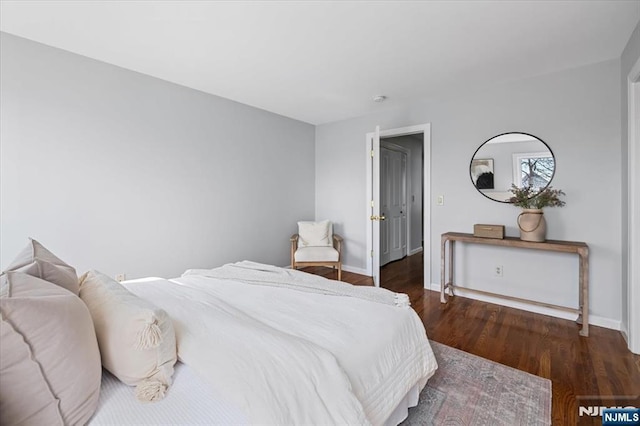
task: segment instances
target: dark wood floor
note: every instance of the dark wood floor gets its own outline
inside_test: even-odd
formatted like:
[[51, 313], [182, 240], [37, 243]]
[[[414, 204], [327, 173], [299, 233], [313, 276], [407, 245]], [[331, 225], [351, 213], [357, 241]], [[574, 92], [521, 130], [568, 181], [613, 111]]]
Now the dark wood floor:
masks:
[[[439, 293], [423, 289], [422, 278], [422, 255], [418, 254], [387, 265], [381, 271], [381, 283], [390, 290], [409, 294], [412, 305], [422, 320], [430, 339], [526, 372], [550, 379], [552, 383], [552, 421], [554, 425], [601, 425], [601, 417], [579, 416], [579, 406], [629, 406], [640, 407], [640, 356], [632, 354], [628, 349], [622, 335], [617, 331], [590, 325], [590, 336], [586, 338], [578, 335], [579, 326], [574, 322], [456, 296], [446, 304], [440, 304]], [[343, 271], [343, 281], [359, 285], [372, 285], [372, 278]], [[304, 270], [336, 280], [337, 274], [330, 268], [315, 267]]]

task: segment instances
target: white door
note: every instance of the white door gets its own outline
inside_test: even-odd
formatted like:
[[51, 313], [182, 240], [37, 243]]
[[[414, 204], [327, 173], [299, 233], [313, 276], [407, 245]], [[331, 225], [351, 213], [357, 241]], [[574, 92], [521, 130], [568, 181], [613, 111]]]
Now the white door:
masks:
[[370, 203], [369, 216], [371, 227], [372, 242], [370, 255], [372, 260], [372, 277], [375, 286], [380, 287], [380, 256], [379, 252], [380, 242], [380, 205], [379, 201], [380, 187], [380, 164], [379, 160], [380, 150], [380, 131], [379, 126], [376, 126], [375, 132], [371, 134], [368, 140], [369, 155], [368, 158], [368, 169], [372, 171], [371, 180], [371, 192], [369, 196]]
[[406, 153], [380, 146], [380, 218], [386, 218], [380, 221], [380, 266], [405, 257], [407, 252], [407, 244], [406, 237], [407, 233], [406, 196], [406, 171], [407, 157]]

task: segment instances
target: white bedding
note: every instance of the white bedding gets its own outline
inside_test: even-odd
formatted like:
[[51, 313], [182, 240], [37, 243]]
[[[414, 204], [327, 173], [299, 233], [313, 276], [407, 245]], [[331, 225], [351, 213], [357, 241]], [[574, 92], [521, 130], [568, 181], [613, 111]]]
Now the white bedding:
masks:
[[229, 402], [224, 395], [216, 392], [212, 387], [185, 364], [178, 362], [175, 366], [173, 382], [164, 399], [150, 403], [139, 402], [135, 397], [135, 388], [124, 384], [104, 369], [98, 408], [88, 424], [92, 426], [151, 425], [241, 425], [249, 423], [246, 416], [240, 409]]
[[227, 264], [215, 269], [192, 269], [185, 272], [182, 277], [193, 275], [224, 280], [240, 281], [243, 283], [264, 286], [270, 286], [328, 295], [353, 297], [380, 303], [403, 307], [411, 307], [408, 295], [401, 293], [396, 293], [383, 288], [368, 286], [355, 286], [344, 282], [327, 279], [321, 276], [314, 275], [291, 269], [286, 269], [248, 261], [244, 261], [231, 264]]
[[[135, 388], [121, 382], [107, 371], [103, 370], [100, 398], [96, 412], [89, 422], [90, 426], [122, 426], [126, 425], [145, 426], [172, 425], [188, 426], [213, 425], [247, 425], [248, 420], [243, 412], [228, 401], [224, 395], [214, 392], [213, 388], [184, 363], [179, 362], [175, 365], [174, 380], [164, 399], [150, 403], [139, 402], [134, 396]], [[408, 408], [417, 405], [419, 393], [423, 386], [417, 384], [407, 395], [384, 425], [395, 426], [407, 417]]]
[[173, 319], [177, 335], [179, 359], [207, 378], [214, 388], [226, 395], [248, 415], [250, 423], [293, 424], [383, 424], [411, 389], [424, 384], [437, 367], [422, 324], [413, 310], [373, 302], [356, 298], [310, 293], [284, 288], [251, 284], [196, 275], [189, 275], [169, 281], [161, 279], [131, 281], [126, 284], [128, 289], [166, 310]]

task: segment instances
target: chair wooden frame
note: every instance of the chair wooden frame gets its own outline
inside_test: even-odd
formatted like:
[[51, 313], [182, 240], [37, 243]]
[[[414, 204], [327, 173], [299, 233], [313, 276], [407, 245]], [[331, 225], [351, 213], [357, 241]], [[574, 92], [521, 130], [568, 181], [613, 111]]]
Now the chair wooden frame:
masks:
[[338, 280], [341, 281], [342, 263], [342, 253], [341, 251], [343, 239], [340, 235], [333, 234], [333, 246], [338, 252], [338, 261], [313, 261], [295, 262], [295, 253], [298, 248], [298, 244], [299, 234], [295, 234], [290, 237], [291, 247], [291, 265], [292, 269], [297, 269], [298, 267], [317, 266], [326, 266], [334, 268], [337, 268], [338, 274]]

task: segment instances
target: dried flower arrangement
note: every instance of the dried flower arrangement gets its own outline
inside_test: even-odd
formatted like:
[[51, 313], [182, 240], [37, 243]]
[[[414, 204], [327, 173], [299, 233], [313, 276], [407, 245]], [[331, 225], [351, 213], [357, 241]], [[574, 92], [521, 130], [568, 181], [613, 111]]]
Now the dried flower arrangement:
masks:
[[525, 209], [541, 209], [545, 207], [563, 207], [566, 203], [559, 198], [561, 196], [567, 195], [561, 190], [553, 189], [550, 185], [542, 189], [535, 189], [531, 187], [526, 187], [520, 188], [512, 184], [510, 191], [514, 196], [510, 198], [510, 202], [515, 206]]

